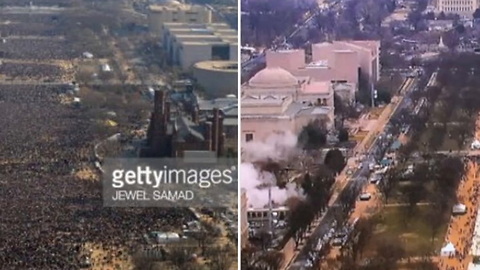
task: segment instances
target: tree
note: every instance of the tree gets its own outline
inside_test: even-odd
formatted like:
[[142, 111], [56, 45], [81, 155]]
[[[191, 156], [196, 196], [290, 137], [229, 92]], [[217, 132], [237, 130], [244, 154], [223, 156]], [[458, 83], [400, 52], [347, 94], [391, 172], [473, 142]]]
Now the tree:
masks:
[[325, 164], [329, 169], [337, 174], [341, 172], [345, 166], [346, 164], [345, 158], [342, 153], [339, 149], [332, 149], [327, 152], [324, 162]]
[[456, 26], [455, 29], [456, 30], [458, 34], [464, 34], [466, 30], [464, 25], [462, 24], [460, 24]]
[[356, 100], [360, 103], [367, 106], [371, 106], [372, 87], [369, 80], [368, 75], [364, 73], [360, 70], [359, 73], [358, 91], [356, 93]]
[[358, 194], [358, 191], [355, 186], [352, 186], [348, 188], [345, 188], [342, 192], [339, 197], [339, 202], [341, 209], [341, 213], [339, 210], [339, 215], [346, 214], [353, 208], [354, 204], [355, 205]]
[[443, 11], [441, 12], [440, 12], [437, 19], [440, 20], [445, 20], [446, 19], [446, 15]]
[[339, 130], [338, 138], [340, 142], [345, 142], [349, 141], [349, 133], [347, 129], [345, 128], [343, 128]]
[[467, 116], [461, 116], [453, 127], [452, 133], [455, 135], [454, 137], [456, 141], [459, 148], [460, 149], [462, 149], [466, 139], [468, 136], [472, 135], [473, 131], [472, 124], [469, 117]]
[[335, 115], [340, 117], [340, 126], [342, 126], [343, 128], [345, 118], [346, 116], [346, 110], [344, 102], [340, 96], [336, 93], [334, 93], [334, 113]]
[[387, 104], [391, 102], [392, 95], [391, 94], [388, 90], [380, 90], [376, 92], [378, 96], [376, 100], [376, 101], [381, 103], [385, 103]]
[[287, 218], [287, 223], [289, 227], [289, 234], [292, 235], [295, 242], [295, 246], [298, 247], [302, 238], [308, 227], [313, 220], [315, 215], [315, 212], [309, 202], [303, 201], [297, 201], [297, 205], [289, 210], [289, 214]]
[[[430, 225], [431, 239], [433, 245], [435, 238], [445, 221], [445, 214], [444, 207], [441, 206], [442, 203], [439, 204], [435, 204], [431, 206], [429, 211], [427, 214], [426, 219], [427, 217], [429, 221], [428, 224]], [[440, 197], [436, 197], [441, 200], [442, 198]]]
[[217, 270], [221, 270], [230, 269], [232, 265], [233, 261], [233, 252], [232, 248], [227, 245], [228, 246], [220, 247], [218, 246], [210, 248], [209, 253], [210, 262], [209, 264], [210, 268], [208, 269]]
[[445, 126], [435, 126], [431, 129], [434, 129], [430, 135], [428, 142], [428, 146], [429, 150], [433, 151], [437, 151], [441, 146], [443, 144], [443, 140], [445, 135], [446, 128], [446, 123], [445, 119], [449, 119], [446, 116], [444, 113], [445, 116], [440, 119], [444, 121], [443, 125], [444, 124]]
[[298, 142], [299, 146], [306, 150], [314, 150], [318, 149], [322, 147], [326, 144], [327, 136], [327, 132], [325, 122], [317, 119], [311, 122], [304, 127], [300, 133], [298, 138]]
[[478, 8], [474, 11], [473, 16], [474, 19], [479, 19], [480, 17], [480, 9]]
[[352, 238], [354, 242], [352, 246], [352, 254], [355, 261], [358, 256], [362, 257], [364, 249], [365, 249], [374, 231], [376, 224], [376, 220], [373, 218], [360, 218], [357, 222], [354, 229]]
[[405, 256], [405, 250], [401, 243], [401, 241], [395, 237], [384, 237], [377, 247], [377, 256], [383, 264], [384, 268], [382, 269], [394, 269], [395, 266], [398, 260]]
[[399, 181], [401, 173], [399, 168], [395, 167], [391, 167], [386, 173], [386, 174], [382, 181], [381, 180], [378, 186], [384, 198], [386, 203], [388, 203], [388, 200], [392, 194]]
[[424, 186], [420, 183], [415, 182], [407, 185], [402, 188], [402, 193], [409, 205], [408, 209], [409, 215], [410, 216], [414, 211], [418, 202], [420, 202], [424, 196], [425, 192], [425, 190]]
[[183, 246], [177, 245], [171, 245], [168, 249], [168, 258], [171, 263], [180, 270], [185, 268], [185, 267], [191, 260], [194, 253], [194, 249], [190, 247]]
[[274, 250], [270, 250], [260, 255], [257, 265], [261, 267], [261, 269], [274, 270], [280, 270], [283, 263], [284, 263], [285, 257], [284, 253], [280, 251]]
[[408, 14], [408, 20], [415, 29], [417, 29], [419, 27], [420, 23], [422, 20], [422, 15], [420, 11], [416, 10], [414, 10]]
[[321, 165], [313, 172], [312, 176], [310, 173], [306, 173], [303, 180], [301, 185], [307, 196], [308, 200], [311, 204], [316, 214], [322, 211], [326, 208], [331, 195], [330, 190], [335, 181], [335, 179], [330, 169], [328, 169], [325, 165]]

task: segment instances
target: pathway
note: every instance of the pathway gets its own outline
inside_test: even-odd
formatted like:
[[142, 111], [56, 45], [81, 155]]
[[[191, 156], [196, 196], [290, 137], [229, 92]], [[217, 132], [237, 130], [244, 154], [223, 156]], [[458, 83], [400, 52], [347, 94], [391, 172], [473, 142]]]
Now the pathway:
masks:
[[[457, 195], [458, 201], [466, 205], [467, 209], [467, 213], [464, 215], [452, 217], [446, 237], [446, 242], [452, 242], [457, 250], [456, 256], [449, 258], [442, 258], [439, 263], [440, 269], [445, 270], [455, 269], [456, 270], [466, 270], [469, 264], [473, 259], [469, 253], [474, 229], [475, 221], [477, 217], [478, 202], [480, 186], [479, 177], [479, 165], [471, 161], [468, 164], [467, 172], [463, 180], [460, 185]], [[477, 118], [476, 126], [475, 137], [479, 139], [480, 133], [480, 117]]]

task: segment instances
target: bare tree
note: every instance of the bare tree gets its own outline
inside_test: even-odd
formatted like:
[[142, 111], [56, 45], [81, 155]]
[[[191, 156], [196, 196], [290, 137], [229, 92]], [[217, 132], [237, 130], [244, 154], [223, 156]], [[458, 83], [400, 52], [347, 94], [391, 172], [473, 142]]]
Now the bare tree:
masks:
[[396, 167], [392, 167], [387, 171], [386, 175], [382, 181], [381, 180], [378, 186], [380, 190], [381, 191], [386, 203], [388, 203], [388, 201], [398, 183], [400, 176], [401, 173], [399, 169], [395, 166]]
[[233, 258], [235, 257], [236, 258], [234, 250], [231, 247], [227, 246], [219, 247], [221, 246], [215, 246], [217, 247], [213, 247], [209, 250], [209, 254], [210, 264], [209, 262], [210, 269], [215, 270], [226, 270], [230, 269], [233, 262]]
[[285, 258], [284, 254], [280, 251], [272, 250], [264, 253], [259, 257], [259, 260], [257, 264], [260, 268], [260, 269], [271, 270], [280, 270], [282, 265], [283, 265]]

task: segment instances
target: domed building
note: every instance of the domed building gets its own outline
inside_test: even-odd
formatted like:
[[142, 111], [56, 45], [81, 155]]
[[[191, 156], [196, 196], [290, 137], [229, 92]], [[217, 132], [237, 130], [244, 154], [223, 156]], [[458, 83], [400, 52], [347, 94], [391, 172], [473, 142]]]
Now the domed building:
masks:
[[249, 80], [248, 85], [253, 88], [263, 88], [267, 89], [274, 88], [295, 87], [299, 85], [297, 78], [290, 73], [284, 69], [277, 67], [273, 68], [265, 68], [259, 72]]
[[242, 97], [241, 101], [242, 111], [242, 141], [247, 142], [253, 140], [265, 140], [273, 133], [278, 133], [291, 132], [294, 134], [299, 134], [303, 127], [313, 120], [320, 119], [326, 124], [327, 128], [332, 128], [334, 122], [333, 91], [331, 82], [318, 82], [309, 77], [297, 77], [293, 75], [288, 71], [279, 67], [268, 67], [255, 74], [242, 88]]

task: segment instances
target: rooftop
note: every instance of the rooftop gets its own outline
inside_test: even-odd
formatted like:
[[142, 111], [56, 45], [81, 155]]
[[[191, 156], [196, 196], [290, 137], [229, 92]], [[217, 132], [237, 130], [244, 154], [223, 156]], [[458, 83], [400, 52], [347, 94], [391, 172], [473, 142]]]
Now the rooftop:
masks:
[[183, 44], [192, 44], [196, 43], [203, 44], [208, 43], [210, 44], [221, 43], [238, 44], [238, 34], [236, 30], [232, 29], [226, 24], [221, 23], [205, 24], [172, 23], [164, 23], [163, 28], [165, 29], [165, 33], [172, 36], [176, 40]]
[[286, 70], [278, 67], [267, 67], [256, 74], [249, 80], [248, 85], [252, 87], [263, 88], [282, 88], [295, 87], [299, 85], [297, 78], [290, 73]]
[[202, 10], [200, 9], [206, 10], [206, 7], [199, 5], [191, 5], [183, 3], [173, 0], [164, 0], [163, 3], [155, 4], [149, 6], [149, 10], [153, 12], [159, 12], [167, 10], [182, 10], [186, 11], [195, 10]]
[[331, 91], [331, 83], [326, 81], [321, 81], [319, 82], [313, 82], [306, 84], [302, 92], [309, 94], [329, 94]]
[[289, 99], [289, 97], [285, 95], [248, 95], [242, 98], [242, 105], [258, 106], [275, 105], [279, 106]]
[[236, 61], [203, 61], [195, 64], [195, 68], [203, 69], [208, 70], [215, 70], [227, 72], [232, 73], [237, 73], [238, 71], [238, 62]]

